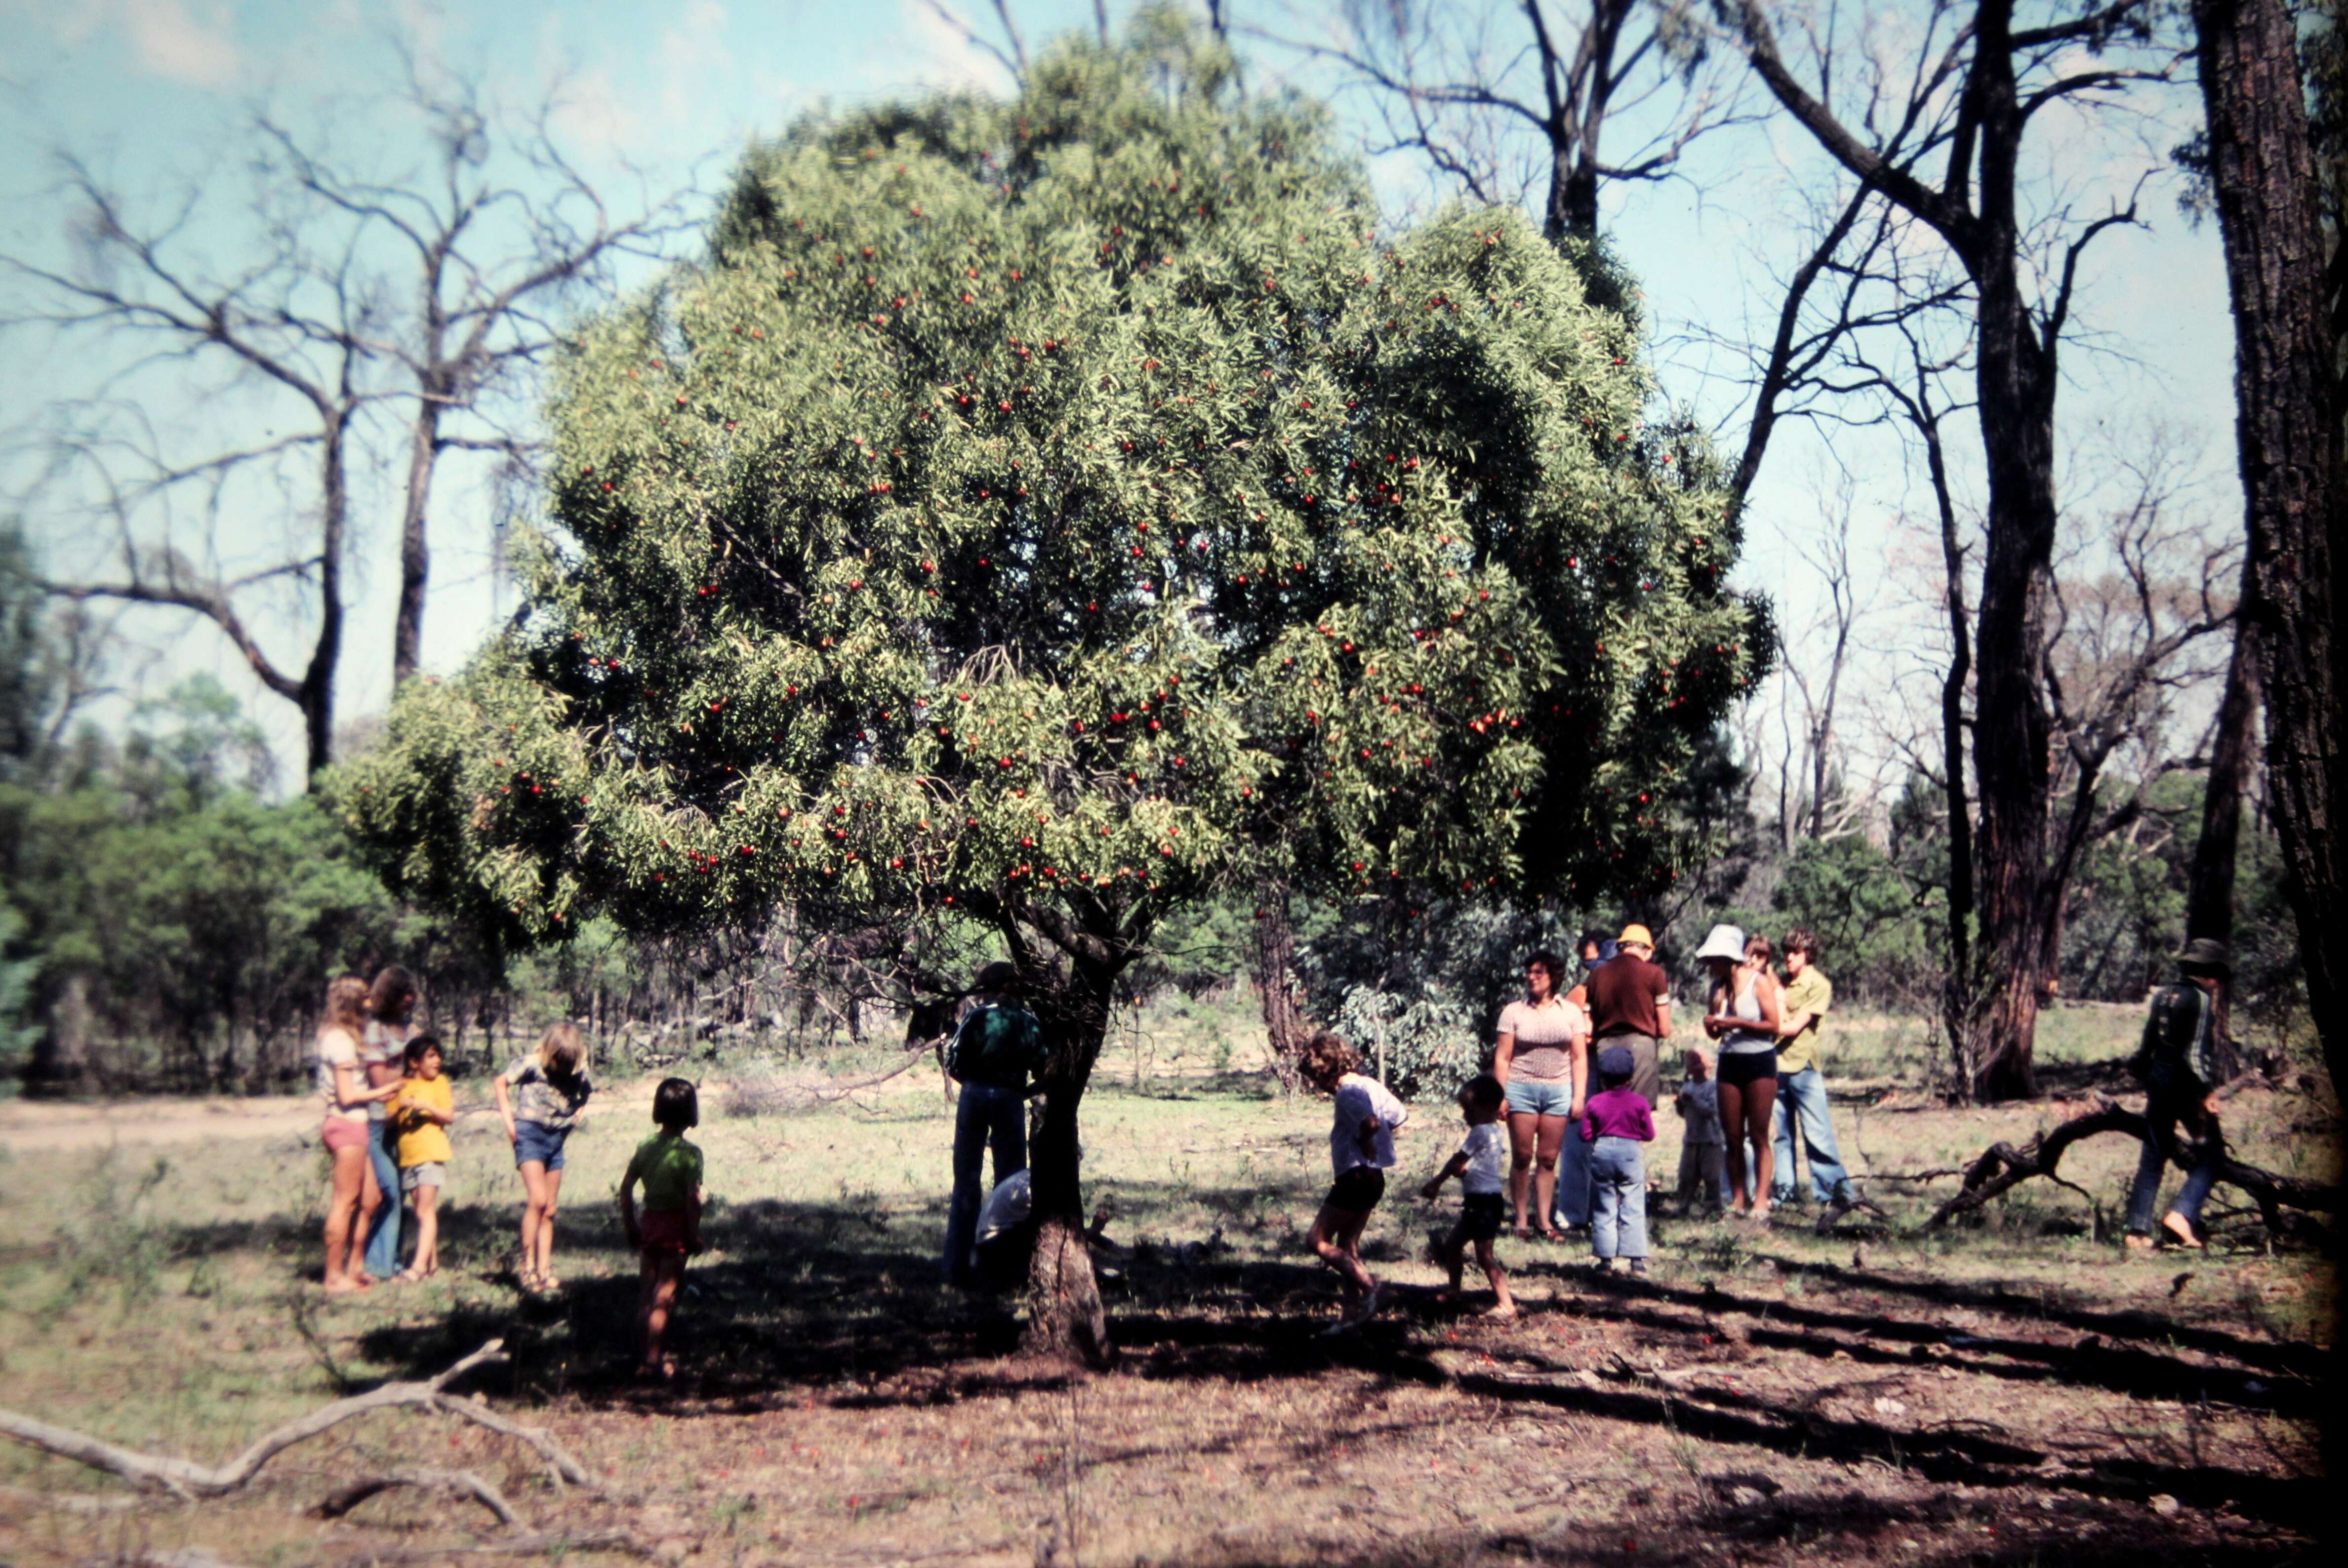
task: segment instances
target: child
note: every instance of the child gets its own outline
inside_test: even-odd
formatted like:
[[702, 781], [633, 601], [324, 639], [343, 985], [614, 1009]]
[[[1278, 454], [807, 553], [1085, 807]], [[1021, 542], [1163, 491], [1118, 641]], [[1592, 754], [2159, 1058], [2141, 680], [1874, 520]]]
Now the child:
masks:
[[1647, 1251], [1645, 1177], [1641, 1145], [1655, 1138], [1651, 1109], [1645, 1098], [1629, 1087], [1636, 1070], [1632, 1051], [1616, 1045], [1601, 1052], [1597, 1069], [1602, 1090], [1588, 1101], [1581, 1136], [1591, 1145], [1592, 1213], [1591, 1233], [1593, 1250], [1602, 1266], [1645, 1273]]
[[1711, 1077], [1711, 1059], [1702, 1048], [1691, 1048], [1687, 1054], [1686, 1076], [1675, 1098], [1675, 1108], [1685, 1124], [1677, 1185], [1683, 1213], [1694, 1213], [1700, 1206], [1725, 1212], [1730, 1202], [1725, 1159], [1725, 1137], [1719, 1112], [1717, 1083]]
[[543, 1294], [558, 1287], [551, 1267], [553, 1232], [566, 1141], [593, 1088], [584, 1068], [584, 1046], [578, 1028], [567, 1022], [548, 1028], [534, 1053], [518, 1059], [493, 1083], [497, 1102], [527, 1193], [520, 1228], [520, 1283], [525, 1291]]
[[1508, 1209], [1507, 1181], [1510, 1160], [1508, 1138], [1500, 1124], [1506, 1091], [1496, 1077], [1481, 1073], [1464, 1086], [1457, 1099], [1469, 1130], [1467, 1139], [1434, 1179], [1422, 1187], [1422, 1198], [1434, 1200], [1445, 1181], [1457, 1175], [1463, 1182], [1462, 1215], [1437, 1249], [1449, 1274], [1449, 1295], [1456, 1298], [1461, 1287], [1466, 1243], [1474, 1242], [1478, 1262], [1494, 1288], [1496, 1304], [1484, 1316], [1503, 1322], [1518, 1316], [1504, 1273], [1495, 1256], [1494, 1243]]
[[438, 1200], [452, 1150], [447, 1130], [456, 1119], [452, 1084], [443, 1074], [443, 1055], [434, 1036], [417, 1035], [407, 1043], [403, 1051], [407, 1075], [391, 1104], [390, 1115], [396, 1130], [396, 1154], [401, 1194], [414, 1209], [415, 1252], [407, 1268], [395, 1277], [401, 1282], [417, 1282], [438, 1272]]
[[1361, 1057], [1334, 1033], [1323, 1030], [1308, 1041], [1299, 1062], [1301, 1074], [1318, 1090], [1333, 1095], [1335, 1115], [1330, 1141], [1335, 1178], [1307, 1238], [1314, 1252], [1342, 1276], [1344, 1304], [1340, 1321], [1323, 1333], [1336, 1336], [1357, 1328], [1376, 1312], [1383, 1291], [1360, 1262], [1359, 1238], [1385, 1188], [1385, 1171], [1395, 1164], [1394, 1135], [1407, 1121], [1407, 1109], [1381, 1084], [1358, 1073]]
[[[704, 1202], [702, 1151], [682, 1135], [698, 1121], [696, 1089], [689, 1081], [671, 1077], [656, 1087], [652, 1117], [660, 1130], [636, 1148], [617, 1193], [621, 1218], [629, 1244], [640, 1252], [642, 1280], [638, 1317], [644, 1345], [643, 1375], [663, 1378], [675, 1377], [675, 1363], [664, 1353], [664, 1342], [687, 1256], [701, 1250], [700, 1223]], [[645, 1203], [641, 1217], [634, 1204], [633, 1189], [641, 1181]]]

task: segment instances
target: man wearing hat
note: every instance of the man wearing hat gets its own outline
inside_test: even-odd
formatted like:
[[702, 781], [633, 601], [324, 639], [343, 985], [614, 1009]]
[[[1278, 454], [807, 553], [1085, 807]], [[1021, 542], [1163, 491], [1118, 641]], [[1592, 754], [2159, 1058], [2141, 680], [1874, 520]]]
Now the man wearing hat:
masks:
[[2146, 1086], [2148, 1130], [2128, 1201], [2126, 1242], [2132, 1250], [2151, 1250], [2157, 1243], [2152, 1222], [2162, 1174], [2173, 1153], [2193, 1161], [2173, 1204], [2160, 1218], [2160, 1228], [2176, 1244], [2199, 1250], [2203, 1244], [2199, 1229], [2202, 1206], [2218, 1176], [2224, 1144], [2217, 1119], [2215, 994], [2230, 978], [2230, 954], [2225, 943], [2197, 937], [2177, 957], [2181, 978], [2153, 995], [2140, 1048], [2128, 1066]]
[[1617, 954], [1591, 973], [1587, 986], [1595, 1050], [1617, 1045], [1630, 1050], [1634, 1068], [1629, 1086], [1648, 1101], [1651, 1111], [1661, 1100], [1660, 1044], [1671, 1032], [1671, 998], [1668, 975], [1653, 961], [1653, 938], [1643, 923], [1626, 925], [1617, 941]]

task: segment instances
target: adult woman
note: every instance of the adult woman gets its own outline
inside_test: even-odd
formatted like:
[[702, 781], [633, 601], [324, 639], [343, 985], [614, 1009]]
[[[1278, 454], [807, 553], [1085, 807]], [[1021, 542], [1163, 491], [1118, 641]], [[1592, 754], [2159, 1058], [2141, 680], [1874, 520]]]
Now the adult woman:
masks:
[[[397, 965], [379, 970], [370, 988], [367, 1023], [361, 1041], [359, 1058], [368, 1087], [397, 1086], [405, 1075], [404, 1051], [417, 1031], [413, 1018], [417, 989], [411, 973]], [[386, 1103], [376, 1100], [366, 1107], [369, 1121], [368, 1156], [378, 1188], [386, 1195], [365, 1233], [364, 1272], [376, 1279], [390, 1279], [398, 1272], [401, 1224], [396, 1129], [388, 1119]]]
[[[1505, 1087], [1512, 1158], [1510, 1186], [1516, 1236], [1526, 1236], [1528, 1200], [1543, 1239], [1560, 1239], [1550, 1222], [1560, 1146], [1580, 1141], [1567, 1139], [1568, 1123], [1582, 1115], [1587, 1095], [1586, 1029], [1580, 1012], [1567, 1003], [1559, 989], [1566, 973], [1559, 958], [1544, 951], [1528, 960], [1526, 1000], [1511, 1002], [1500, 1016], [1492, 1073]], [[1586, 1222], [1588, 1208], [1586, 1174], [1575, 1179], [1584, 1162], [1572, 1161], [1562, 1204], [1568, 1219]]]
[[[1761, 1222], [1767, 1218], [1773, 1171], [1772, 1120], [1776, 1089], [1776, 1051], [1780, 1016], [1780, 988], [1770, 969], [1772, 944], [1757, 933], [1748, 940], [1736, 926], [1715, 924], [1696, 955], [1709, 970], [1712, 983], [1704, 1029], [1720, 1044], [1717, 1099], [1727, 1142], [1727, 1162], [1735, 1210]], [[1752, 1150], [1749, 1174], [1744, 1149]]]
[[332, 1160], [331, 1182], [324, 1225], [325, 1253], [324, 1287], [330, 1295], [366, 1289], [375, 1282], [359, 1265], [358, 1243], [384, 1195], [369, 1160], [369, 1106], [387, 1099], [398, 1091], [397, 1082], [373, 1088], [365, 1083], [358, 1058], [369, 997], [368, 983], [355, 975], [345, 975], [331, 982], [315, 1046], [315, 1079], [325, 1110], [320, 1137]]

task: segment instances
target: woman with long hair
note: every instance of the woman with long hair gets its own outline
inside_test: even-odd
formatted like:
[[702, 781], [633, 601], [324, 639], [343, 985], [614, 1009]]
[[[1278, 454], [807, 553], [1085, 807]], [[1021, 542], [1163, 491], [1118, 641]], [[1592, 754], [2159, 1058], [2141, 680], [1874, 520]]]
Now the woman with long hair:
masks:
[[[396, 964], [378, 971], [369, 989], [368, 1017], [360, 1045], [360, 1064], [369, 1088], [396, 1087], [405, 1077], [405, 1047], [417, 1032], [414, 1017], [417, 988], [412, 974]], [[364, 1241], [365, 1272], [377, 1279], [392, 1279], [398, 1272], [402, 1222], [396, 1149], [398, 1130], [388, 1117], [385, 1101], [369, 1104], [369, 1158], [377, 1184], [386, 1199], [375, 1212]]]
[[[1527, 1233], [1529, 1201], [1535, 1226], [1545, 1240], [1560, 1239], [1550, 1222], [1561, 1146], [1566, 1143], [1568, 1125], [1583, 1114], [1587, 1084], [1587, 1032], [1580, 1010], [1568, 1005], [1560, 990], [1567, 975], [1559, 958], [1543, 951], [1527, 961], [1527, 998], [1510, 1002], [1501, 1014], [1491, 1070], [1505, 1088], [1512, 1161], [1510, 1189], [1515, 1234], [1521, 1240]], [[1569, 1216], [1588, 1216], [1587, 1192], [1567, 1192], [1560, 1204]]]
[[524, 1290], [535, 1294], [551, 1292], [560, 1284], [551, 1269], [552, 1243], [567, 1140], [593, 1089], [585, 1064], [585, 1043], [578, 1027], [565, 1021], [548, 1027], [534, 1051], [516, 1059], [493, 1083], [497, 1107], [512, 1147], [526, 1196], [520, 1224], [518, 1276]]
[[331, 1159], [330, 1186], [324, 1225], [325, 1254], [324, 1287], [332, 1295], [366, 1289], [374, 1283], [358, 1255], [367, 1226], [385, 1198], [369, 1157], [370, 1133], [369, 1109], [398, 1091], [397, 1080], [379, 1087], [367, 1084], [360, 1068], [360, 1053], [370, 995], [366, 981], [354, 975], [331, 981], [315, 1045], [315, 1080], [325, 1111], [320, 1137]]
[[[1777, 1050], [1781, 989], [1771, 970], [1772, 944], [1758, 933], [1747, 939], [1736, 926], [1715, 925], [1696, 955], [1709, 970], [1712, 981], [1704, 1029], [1719, 1043], [1717, 1102], [1727, 1141], [1727, 1163], [1735, 1210], [1757, 1221], [1767, 1220], [1773, 1171], [1772, 1120], [1777, 1084]], [[1751, 1150], [1749, 1171], [1745, 1150]]]

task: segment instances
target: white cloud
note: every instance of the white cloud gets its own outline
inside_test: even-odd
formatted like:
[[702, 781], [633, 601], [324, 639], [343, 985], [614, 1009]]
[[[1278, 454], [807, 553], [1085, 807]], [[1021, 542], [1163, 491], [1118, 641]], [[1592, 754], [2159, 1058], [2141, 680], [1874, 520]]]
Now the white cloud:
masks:
[[192, 10], [188, 0], [87, 0], [75, 4], [53, 4], [36, 0], [22, 0], [5, 8], [68, 48], [81, 48], [108, 35], [127, 45], [129, 57], [144, 74], [196, 87], [216, 88], [231, 86], [246, 75], [246, 61], [237, 41], [230, 6], [219, 0]]

